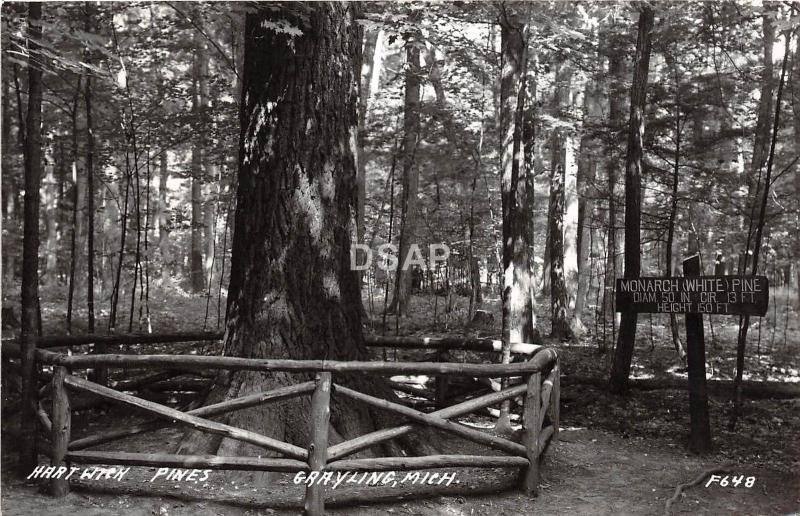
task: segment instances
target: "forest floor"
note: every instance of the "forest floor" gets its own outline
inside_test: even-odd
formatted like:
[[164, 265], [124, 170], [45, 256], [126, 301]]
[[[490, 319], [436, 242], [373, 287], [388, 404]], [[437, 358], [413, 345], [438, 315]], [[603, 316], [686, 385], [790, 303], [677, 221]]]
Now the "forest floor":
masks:
[[[685, 451], [688, 428], [688, 393], [678, 390], [633, 390], [626, 396], [611, 395], [596, 386], [566, 383], [562, 389], [560, 441], [551, 446], [545, 458], [540, 496], [532, 499], [513, 487], [516, 481], [511, 470], [457, 470], [457, 483], [442, 496], [421, 486], [339, 488], [327, 492], [331, 514], [455, 514], [660, 514], [678, 484], [689, 482], [706, 469], [729, 463], [728, 475], [756, 478], [753, 487], [714, 484], [705, 488], [706, 480], [688, 490], [674, 505], [673, 514], [788, 514], [800, 512], [800, 400], [746, 399], [736, 432], [726, 430], [731, 406], [728, 393], [710, 395], [710, 406], [714, 451], [700, 458]], [[277, 476], [268, 485], [229, 482], [221, 472], [213, 472], [209, 482], [198, 485], [150, 482], [154, 468], [134, 468], [123, 483], [97, 482], [92, 487], [110, 491], [104, 494], [78, 488], [57, 502], [41, 492], [41, 486], [14, 477], [14, 421], [5, 420], [2, 427], [2, 513], [12, 515], [66, 514], [77, 515], [215, 515], [298, 514], [304, 487], [293, 483], [290, 475]], [[800, 384], [800, 316], [785, 298], [777, 297], [777, 310], [757, 322], [750, 335], [761, 336], [756, 350], [748, 349], [746, 378]], [[387, 318], [387, 335], [460, 335], [497, 337], [500, 317], [497, 300], [488, 299], [483, 308], [494, 314], [494, 321], [478, 327], [465, 322], [466, 298], [457, 298], [450, 313], [443, 312], [444, 298], [416, 296], [409, 319]], [[673, 349], [664, 321], [644, 317], [640, 324], [632, 376], [639, 378], [686, 377], [685, 368]], [[206, 300], [171, 290], [153, 293], [150, 306], [170, 306], [153, 319], [153, 332], [198, 330], [203, 327]], [[577, 343], [545, 343], [559, 349], [564, 376], [606, 377], [611, 353], [598, 353], [598, 335], [603, 333], [593, 325]], [[709, 378], [731, 379], [735, 355], [736, 321], [732, 318], [714, 317], [714, 340], [708, 321], [706, 327]], [[107, 449], [148, 452], [168, 451], [181, 434], [176, 430], [167, 430], [110, 444]], [[111, 408], [101, 417], [76, 418], [73, 436], [101, 428], [122, 427], [140, 421], [142, 416]], [[43, 302], [45, 334], [63, 332], [63, 302]], [[382, 333], [381, 303], [375, 302], [365, 332]], [[471, 416], [461, 421], [483, 429], [492, 425], [490, 416]], [[466, 352], [454, 352], [451, 361], [488, 360]], [[206, 329], [216, 330], [216, 305], [213, 299]], [[387, 350], [389, 359], [421, 358]], [[447, 446], [462, 449], [470, 446], [453, 439]], [[539, 317], [539, 328], [549, 329], [549, 320]], [[368, 497], [382, 502], [351, 502]], [[147, 352], [166, 352], [149, 346]]]

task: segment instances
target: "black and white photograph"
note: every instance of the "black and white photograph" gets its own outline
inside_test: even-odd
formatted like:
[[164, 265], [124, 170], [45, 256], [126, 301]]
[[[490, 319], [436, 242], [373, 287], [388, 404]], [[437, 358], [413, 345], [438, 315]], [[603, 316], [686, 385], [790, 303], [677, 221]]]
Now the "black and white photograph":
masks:
[[1, 1], [1, 364], [0, 513], [8, 516], [571, 515], [800, 515], [800, 0], [580, 0], [212, 1]]

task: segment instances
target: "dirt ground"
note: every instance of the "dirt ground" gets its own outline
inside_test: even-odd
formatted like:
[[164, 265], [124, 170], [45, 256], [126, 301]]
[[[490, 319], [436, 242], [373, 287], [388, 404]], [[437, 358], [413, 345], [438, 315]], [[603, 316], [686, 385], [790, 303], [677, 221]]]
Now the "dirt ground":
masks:
[[[756, 478], [752, 488], [701, 484], [689, 488], [673, 507], [672, 514], [700, 514], [783, 515], [800, 513], [800, 400], [746, 400], [736, 432], [725, 429], [730, 410], [729, 396], [711, 396], [709, 403], [715, 452], [703, 458], [687, 454], [685, 444], [688, 425], [687, 392], [674, 390], [632, 391], [628, 396], [615, 396], [590, 385], [569, 385], [564, 382], [560, 441], [551, 445], [544, 463], [540, 496], [532, 498], [519, 491], [513, 470], [455, 470], [459, 484], [449, 486], [444, 497], [420, 486], [343, 488], [327, 491], [328, 513], [346, 515], [397, 514], [440, 515], [570, 514], [583, 515], [663, 514], [665, 502], [679, 484], [689, 482], [705, 469], [732, 462], [728, 475]], [[112, 491], [104, 494], [77, 489], [58, 501], [41, 492], [41, 486], [14, 477], [14, 421], [2, 420], [2, 515], [66, 515], [199, 516], [224, 515], [301, 514], [303, 487], [293, 484], [290, 476], [279, 477], [272, 483], [232, 484], [222, 472], [212, 472], [209, 483], [179, 486], [169, 482], [146, 483], [148, 496], [134, 495], [153, 474], [154, 468], [133, 468], [124, 482], [94, 484]], [[788, 303], [758, 333], [757, 353], [747, 352], [747, 378], [800, 383], [800, 316]], [[665, 326], [659, 321], [641, 323], [632, 374], [643, 379], [685, 375], [671, 345]], [[495, 336], [497, 327], [465, 329], [464, 320], [442, 314], [434, 299], [420, 298], [416, 304], [420, 313], [399, 325], [400, 334]], [[593, 329], [579, 344], [547, 343], [560, 349], [563, 376], [606, 376], [611, 353], [597, 353], [599, 330]], [[707, 347], [710, 379], [729, 379], [733, 370], [735, 324], [717, 317]], [[203, 325], [193, 315], [205, 313], [199, 300], [187, 298], [171, 300], [170, 320], [154, 326], [154, 331], [190, 331]], [[147, 452], [168, 451], [180, 432], [164, 431], [133, 441], [121, 441], [106, 449]], [[119, 428], [139, 421], [136, 415], [112, 410], [100, 417], [74, 419], [73, 433], [77, 438], [103, 426], [100, 418]], [[53, 305], [45, 305], [46, 326], [61, 317]], [[382, 333], [377, 315], [367, 324], [369, 333]], [[455, 352], [451, 361], [470, 361], [476, 358]], [[439, 309], [439, 319], [431, 323], [424, 318]], [[390, 353], [389, 359], [415, 359]], [[549, 326], [545, 317], [538, 321], [543, 329]], [[473, 415], [470, 423], [486, 423]], [[385, 501], [353, 502], [353, 498]], [[140, 352], [167, 352], [156, 348]]]
[[[446, 515], [578, 514], [582, 515], [663, 514], [665, 500], [672, 496], [676, 485], [690, 481], [706, 468], [726, 461], [718, 456], [701, 459], [641, 438], [623, 438], [607, 432], [566, 428], [561, 433], [561, 440], [550, 448], [545, 462], [540, 496], [532, 499], [514, 488], [490, 494], [422, 497], [424, 493], [411, 489], [406, 494], [410, 499], [379, 503], [327, 508], [331, 514], [354, 515], [390, 514]], [[145, 497], [120, 494], [98, 494], [74, 490], [65, 499], [55, 500], [40, 492], [38, 488], [13, 479], [4, 466], [2, 500], [2, 514], [7, 515], [69, 515], [96, 516], [114, 514], [137, 516], [164, 515], [182, 516], [300, 514], [300, 509], [247, 508], [231, 503], [222, 504], [206, 500], [174, 500], [173, 486], [160, 484], [161, 497]], [[756, 477], [752, 488], [713, 485], [707, 489], [704, 482], [690, 489], [674, 507], [672, 514], [713, 514], [772, 515], [796, 513], [800, 508], [800, 476], [779, 471], [742, 465], [731, 468], [730, 474]], [[244, 502], [249, 499], [259, 505], [276, 496], [276, 486], [285, 492], [282, 503], [302, 497], [302, 488], [284, 480], [270, 489], [253, 488], [239, 498]], [[457, 478], [465, 484], [494, 483], [500, 488], [511, 478], [488, 477], [472, 470], [460, 470]], [[151, 475], [147, 468], [136, 468], [143, 477]], [[371, 489], [361, 488], [362, 495]]]

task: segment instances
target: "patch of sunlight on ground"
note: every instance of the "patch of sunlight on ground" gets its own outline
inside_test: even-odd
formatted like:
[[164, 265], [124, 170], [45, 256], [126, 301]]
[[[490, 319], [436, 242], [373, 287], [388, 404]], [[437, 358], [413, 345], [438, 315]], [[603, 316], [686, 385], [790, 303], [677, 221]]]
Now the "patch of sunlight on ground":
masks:
[[[666, 372], [672, 376], [684, 379], [688, 379], [688, 368], [681, 364], [677, 364], [668, 368]], [[713, 363], [706, 362], [705, 366], [706, 370], [706, 379], [710, 379], [714, 378], [715, 373], [719, 372], [715, 367]], [[652, 374], [650, 377], [652, 378]]]
[[424, 385], [428, 382], [429, 378], [427, 375], [398, 375], [390, 377], [390, 380], [400, 383], [409, 384]]
[[631, 368], [632, 370], [630, 377], [632, 379], [649, 379], [654, 378], [653, 373], [641, 372], [646, 369], [644, 366], [637, 364], [632, 364]]

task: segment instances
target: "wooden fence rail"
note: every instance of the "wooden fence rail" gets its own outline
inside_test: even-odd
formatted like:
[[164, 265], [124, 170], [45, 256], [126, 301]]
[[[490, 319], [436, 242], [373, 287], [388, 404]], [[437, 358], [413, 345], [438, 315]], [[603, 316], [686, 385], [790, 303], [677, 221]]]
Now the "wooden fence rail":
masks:
[[[225, 335], [220, 332], [190, 332], [184, 333], [150, 334], [114, 334], [58, 335], [34, 337], [37, 349], [43, 349], [101, 344], [110, 345], [158, 344], [220, 341]], [[479, 352], [498, 352], [502, 350], [502, 340], [455, 337], [441, 337], [437, 338], [419, 337], [402, 337], [367, 335], [364, 343], [369, 347], [388, 347], [400, 349], [423, 349], [468, 350]], [[511, 353], [530, 354], [543, 346], [527, 343], [511, 343]], [[16, 353], [19, 354], [19, 339], [8, 339], [3, 341], [3, 346], [16, 346]], [[7, 353], [13, 349], [9, 347], [3, 350]]]
[[[552, 349], [536, 347], [532, 357], [524, 362], [503, 365], [489, 364], [378, 362], [347, 362], [316, 360], [268, 360], [188, 355], [92, 355], [70, 356], [39, 349], [36, 356], [41, 363], [54, 366], [51, 386], [52, 408], [50, 416], [39, 410], [43, 428], [49, 431], [49, 441], [39, 440], [41, 451], [51, 457], [51, 465], [58, 467], [72, 463], [288, 472], [311, 471], [378, 471], [457, 467], [513, 467], [521, 469], [521, 486], [528, 494], [538, 494], [540, 463], [550, 442], [557, 438], [559, 421], [559, 367], [557, 353]], [[71, 374], [70, 370], [94, 367], [98, 365], [170, 370], [201, 369], [284, 371], [295, 373], [316, 373], [315, 380], [248, 395], [185, 412], [127, 394]], [[333, 382], [336, 373], [353, 371], [379, 375], [403, 373], [494, 377], [523, 376], [523, 383], [428, 413], [351, 389]], [[164, 427], [169, 424], [176, 424], [250, 443], [283, 454], [278, 458], [229, 457], [97, 451], [86, 448]], [[254, 432], [206, 419], [212, 416], [309, 394], [311, 398], [311, 441], [307, 449]], [[382, 457], [366, 459], [345, 459], [348, 455], [409, 433], [421, 426], [429, 426], [509, 454], [505, 455], [435, 455], [419, 457]], [[84, 392], [149, 413], [158, 418], [126, 429], [103, 432], [72, 440], [69, 391]], [[400, 426], [378, 430], [332, 446], [327, 445], [331, 395], [345, 397], [357, 402], [399, 415], [410, 422]], [[451, 420], [517, 396], [524, 396], [522, 443], [489, 434]], [[307, 515], [324, 514], [325, 486], [318, 483], [307, 486], [304, 507]], [[53, 478], [50, 492], [55, 496], [64, 496], [69, 490], [68, 480]]]
[[206, 369], [300, 372], [352, 372], [389, 375], [400, 374], [418, 374], [484, 377], [497, 377], [520, 376], [539, 371], [556, 359], [556, 351], [547, 347], [542, 349], [528, 361], [508, 364], [484, 364], [417, 362], [349, 361], [269, 359], [253, 359], [217, 356], [179, 355], [120, 355], [116, 354], [78, 355], [69, 356], [45, 350], [37, 350], [37, 357], [41, 363], [76, 368], [89, 368], [98, 366], [179, 369], [183, 370]]

